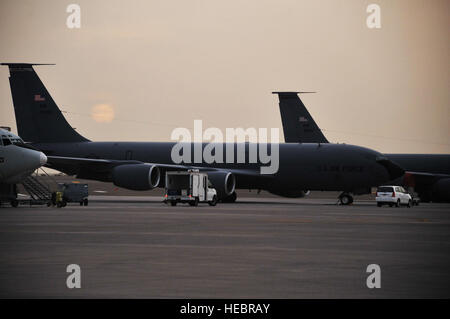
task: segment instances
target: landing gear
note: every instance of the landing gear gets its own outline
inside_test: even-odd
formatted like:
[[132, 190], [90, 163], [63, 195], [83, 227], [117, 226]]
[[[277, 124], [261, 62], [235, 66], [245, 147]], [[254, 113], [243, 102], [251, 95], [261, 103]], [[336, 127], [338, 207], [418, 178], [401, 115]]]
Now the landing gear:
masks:
[[339, 194], [339, 200], [341, 205], [349, 205], [353, 203], [353, 197], [348, 193], [343, 192], [340, 196]]
[[236, 192], [233, 192], [232, 194], [228, 196], [221, 199], [221, 202], [224, 203], [234, 203], [236, 201], [237, 197], [237, 196]]

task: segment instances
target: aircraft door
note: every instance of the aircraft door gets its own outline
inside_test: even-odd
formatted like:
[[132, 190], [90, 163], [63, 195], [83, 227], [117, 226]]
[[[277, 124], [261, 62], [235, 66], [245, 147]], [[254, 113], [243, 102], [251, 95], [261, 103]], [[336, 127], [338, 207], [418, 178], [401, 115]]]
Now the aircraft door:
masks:
[[192, 196], [199, 196], [198, 192], [199, 188], [199, 176], [197, 175], [193, 175], [192, 178]]

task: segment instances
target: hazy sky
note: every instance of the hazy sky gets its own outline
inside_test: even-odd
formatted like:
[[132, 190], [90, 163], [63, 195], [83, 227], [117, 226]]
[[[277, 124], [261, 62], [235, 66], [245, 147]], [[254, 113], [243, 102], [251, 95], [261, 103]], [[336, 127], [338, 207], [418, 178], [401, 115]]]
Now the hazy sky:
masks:
[[[371, 1], [353, 0], [268, 0], [86, 1], [44, 1], [0, 0], [0, 62], [25, 62], [56, 63], [56, 66], [36, 67], [37, 72], [61, 109], [67, 111], [66, 118], [84, 136], [95, 141], [168, 141], [174, 127], [192, 127], [194, 119], [202, 119], [205, 127], [282, 127], [277, 98], [270, 93], [275, 90], [313, 90], [319, 93], [303, 96], [304, 102], [330, 141], [366, 146], [382, 152], [450, 153], [450, 70], [449, 59], [450, 1], [386, 0]], [[6, 67], [0, 67], [0, 125], [16, 127]], [[81, 29], [68, 29], [66, 7], [73, 2], [81, 6]], [[366, 8], [372, 2], [381, 6], [381, 29], [368, 29]]]

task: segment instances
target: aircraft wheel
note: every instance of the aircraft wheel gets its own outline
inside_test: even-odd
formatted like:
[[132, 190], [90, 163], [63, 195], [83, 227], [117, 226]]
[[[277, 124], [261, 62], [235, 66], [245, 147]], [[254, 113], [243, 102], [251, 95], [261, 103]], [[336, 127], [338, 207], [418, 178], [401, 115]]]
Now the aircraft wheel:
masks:
[[351, 195], [347, 194], [343, 194], [339, 197], [341, 205], [348, 205], [352, 203], [353, 203], [353, 197]]

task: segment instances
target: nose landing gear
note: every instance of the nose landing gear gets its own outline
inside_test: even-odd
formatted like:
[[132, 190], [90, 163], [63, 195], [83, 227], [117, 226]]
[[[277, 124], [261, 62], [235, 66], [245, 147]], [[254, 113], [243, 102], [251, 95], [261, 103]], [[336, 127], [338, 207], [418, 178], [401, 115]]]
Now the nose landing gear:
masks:
[[344, 192], [340, 194], [338, 198], [341, 205], [349, 205], [353, 203], [353, 197], [350, 193]]

